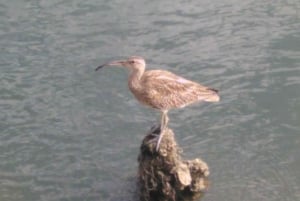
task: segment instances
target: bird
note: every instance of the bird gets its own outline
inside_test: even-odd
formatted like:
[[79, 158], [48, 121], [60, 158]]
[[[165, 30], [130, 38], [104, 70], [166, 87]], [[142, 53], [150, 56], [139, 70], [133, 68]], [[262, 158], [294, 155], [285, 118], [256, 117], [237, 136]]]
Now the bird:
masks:
[[177, 75], [169, 71], [157, 69], [158, 70], [146, 70], [146, 63], [144, 58], [140, 56], [132, 56], [127, 59], [113, 61], [100, 65], [94, 70], [97, 71], [105, 66], [114, 66], [125, 67], [130, 71], [128, 79], [128, 85], [129, 89], [136, 99], [142, 104], [148, 106], [161, 112], [160, 131], [161, 131], [156, 144], [156, 151], [159, 151], [159, 146], [163, 136], [163, 132], [167, 127], [169, 120], [168, 115], [168, 111], [172, 109], [181, 108], [197, 102], [217, 102], [221, 99], [217, 90], [200, 84]]

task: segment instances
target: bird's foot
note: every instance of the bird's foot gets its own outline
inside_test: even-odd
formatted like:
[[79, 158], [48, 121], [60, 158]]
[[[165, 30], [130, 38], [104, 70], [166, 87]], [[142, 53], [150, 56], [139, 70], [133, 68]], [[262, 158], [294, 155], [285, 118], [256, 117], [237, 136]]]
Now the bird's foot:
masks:
[[149, 140], [147, 144], [150, 143], [148, 144], [155, 143], [156, 145], [155, 150], [158, 151], [159, 149], [160, 144], [162, 139], [162, 135], [163, 137], [162, 133], [158, 134], [154, 133], [149, 134], [154, 137], [153, 138]]
[[160, 133], [157, 141], [156, 148], [157, 153], [159, 150], [160, 144], [163, 137], [164, 132], [167, 127], [165, 126], [161, 126], [160, 129]]
[[160, 150], [159, 149], [160, 144], [163, 136], [163, 131], [167, 128], [160, 126], [162, 125], [154, 125], [150, 130], [149, 135], [153, 136], [153, 138], [152, 139], [148, 141], [148, 143], [152, 143], [156, 142], [156, 151]]
[[[159, 125], [153, 125], [150, 129], [150, 130], [147, 135], [149, 136], [153, 136], [155, 140], [160, 134], [161, 126]], [[152, 143], [152, 140], [151, 141]]]
[[159, 147], [163, 136], [163, 132], [162, 131], [158, 137], [157, 143], [156, 146], [156, 151], [158, 152], [159, 151]]
[[155, 125], [151, 127], [150, 132], [151, 134], [155, 135], [159, 135], [161, 132], [161, 125], [159, 124], [160, 125]]

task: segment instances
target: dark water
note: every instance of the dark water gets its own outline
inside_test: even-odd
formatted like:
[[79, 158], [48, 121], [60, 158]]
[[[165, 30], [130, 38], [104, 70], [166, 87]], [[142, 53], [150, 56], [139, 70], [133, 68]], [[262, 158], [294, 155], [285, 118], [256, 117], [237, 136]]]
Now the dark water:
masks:
[[171, 126], [187, 158], [201, 157], [209, 164], [211, 172], [211, 186], [203, 200], [212, 201], [250, 201], [254, 200], [271, 201], [300, 201], [300, 1], [235, 0], [227, 1], [138, 1], [58, 0], [48, 1], [44, 0], [12, 1], [5, 0], [0, 3], [0, 130], [0, 201], [31, 201], [134, 200], [134, 178], [136, 174], [138, 148], [145, 133], [158, 119], [157, 113], [137, 103], [127, 89], [127, 71], [119, 68], [108, 68], [96, 73], [93, 68], [104, 62], [133, 55], [141, 55], [147, 59], [148, 68], [163, 68], [220, 90], [222, 99], [219, 104], [200, 104], [170, 112]]

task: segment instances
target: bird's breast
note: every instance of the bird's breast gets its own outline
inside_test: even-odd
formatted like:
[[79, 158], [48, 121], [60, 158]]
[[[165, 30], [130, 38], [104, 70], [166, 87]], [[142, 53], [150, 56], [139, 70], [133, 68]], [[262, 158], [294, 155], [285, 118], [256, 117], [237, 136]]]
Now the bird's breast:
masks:
[[150, 107], [156, 109], [162, 109], [162, 105], [160, 104], [159, 103], [160, 98], [157, 96], [159, 95], [155, 90], [151, 89], [146, 89], [142, 87], [137, 87], [130, 85], [129, 84], [129, 88], [131, 92], [138, 101], [142, 104]]

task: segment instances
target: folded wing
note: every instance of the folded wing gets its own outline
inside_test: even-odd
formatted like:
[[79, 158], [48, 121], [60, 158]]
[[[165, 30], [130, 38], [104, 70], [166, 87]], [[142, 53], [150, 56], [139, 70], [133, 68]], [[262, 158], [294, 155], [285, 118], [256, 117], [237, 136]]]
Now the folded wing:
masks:
[[198, 101], [217, 102], [220, 100], [217, 90], [204, 86], [176, 75], [168, 71], [158, 70], [151, 70], [144, 73], [142, 82], [145, 89], [150, 89], [149, 91], [145, 90], [146, 94], [144, 94], [148, 99], [153, 107], [155, 104], [157, 108], [162, 109], [180, 108]]

